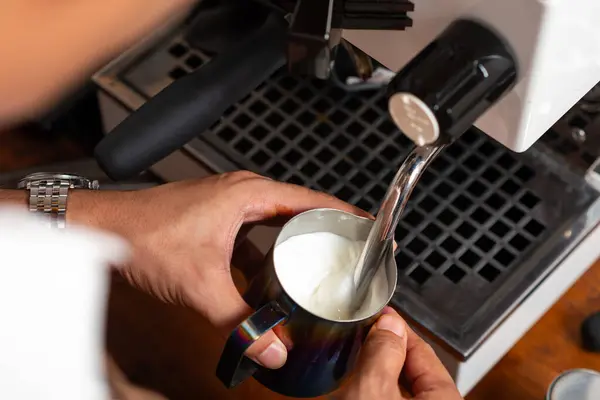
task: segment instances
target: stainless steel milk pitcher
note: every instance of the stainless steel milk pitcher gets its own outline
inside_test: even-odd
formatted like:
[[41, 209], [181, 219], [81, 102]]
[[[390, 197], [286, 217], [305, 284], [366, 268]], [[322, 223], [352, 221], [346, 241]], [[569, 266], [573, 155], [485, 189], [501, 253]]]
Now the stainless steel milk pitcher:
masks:
[[[295, 397], [314, 397], [330, 393], [339, 387], [353, 367], [360, 348], [370, 328], [394, 293], [397, 280], [397, 269], [391, 244], [385, 259], [385, 266], [388, 282], [386, 301], [368, 317], [354, 320], [330, 320], [317, 316], [296, 303], [288, 294], [278, 277], [273, 255], [274, 249], [290, 237], [303, 234], [319, 232], [329, 232], [354, 240], [366, 240], [373, 224], [372, 220], [334, 209], [317, 209], [302, 213], [291, 219], [282, 229], [266, 258], [265, 267], [250, 283], [245, 299], [257, 311], [243, 322], [233, 331], [224, 348], [217, 370], [218, 377], [228, 387], [232, 387], [251, 376], [268, 388], [283, 395]], [[276, 370], [265, 369], [243, 355], [245, 350], [263, 334], [276, 326], [288, 349], [287, 363], [281, 368]]]

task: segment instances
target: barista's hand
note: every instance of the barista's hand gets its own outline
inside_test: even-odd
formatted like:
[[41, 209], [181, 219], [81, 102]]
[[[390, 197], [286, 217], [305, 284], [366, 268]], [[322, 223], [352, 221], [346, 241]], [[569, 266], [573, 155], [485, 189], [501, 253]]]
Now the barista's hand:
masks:
[[[364, 212], [328, 195], [293, 185], [280, 183], [248, 172], [237, 172], [199, 180], [168, 184], [150, 189], [131, 192], [99, 192], [75, 191], [69, 200], [69, 220], [95, 226], [115, 232], [128, 239], [133, 246], [134, 258], [132, 264], [120, 268], [123, 275], [135, 286], [167, 302], [186, 305], [200, 312], [226, 335], [239, 323], [250, 314], [251, 310], [239, 294], [233, 282], [230, 267], [232, 256], [246, 258], [242, 248], [234, 252], [234, 242], [246, 233], [250, 224], [263, 222], [276, 223], [307, 210], [317, 208], [335, 208], [366, 216]], [[286, 348], [273, 332], [269, 332], [248, 350], [247, 354], [269, 368], [277, 368], [285, 364]]]
[[[383, 315], [374, 326], [361, 350], [360, 358], [356, 373], [344, 391], [342, 396], [343, 400], [366, 400], [377, 399], [400, 400], [412, 399], [425, 400], [461, 400], [462, 398], [449, 374], [430, 346], [413, 331], [407, 325], [403, 319], [391, 308], [386, 308]], [[410, 395], [405, 394], [400, 387], [401, 374]]]

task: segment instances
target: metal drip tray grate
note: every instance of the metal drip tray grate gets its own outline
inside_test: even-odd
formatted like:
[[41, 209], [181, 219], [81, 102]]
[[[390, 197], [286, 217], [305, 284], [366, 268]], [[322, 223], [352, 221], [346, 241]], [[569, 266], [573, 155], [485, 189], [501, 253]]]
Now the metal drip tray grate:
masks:
[[[542, 142], [524, 154], [512, 153], [474, 128], [442, 154], [424, 174], [411, 199], [396, 233], [398, 244], [397, 263], [401, 273], [394, 303], [419, 324], [426, 328], [461, 355], [467, 357], [494, 327], [563, 254], [568, 244], [562, 232], [585, 215], [599, 195], [588, 186], [577, 168], [587, 166], [599, 155], [600, 146], [593, 145], [599, 129], [587, 132], [586, 151], [582, 150], [572, 134], [572, 126], [561, 121], [550, 134], [572, 144], [570, 153], [564, 146], [555, 145], [571, 162], [565, 163]], [[328, 82], [298, 79], [280, 71], [224, 114], [222, 119], [196, 141], [204, 159], [219, 170], [227, 170], [232, 166], [255, 171], [277, 179], [325, 191], [374, 213], [398, 167], [413, 144], [398, 131], [387, 116], [385, 95], [374, 92], [349, 93]], [[187, 46], [179, 37], [140, 59], [121, 74], [120, 78], [139, 93], [151, 97], [171, 81], [199, 67], [210, 59], [206, 55]], [[587, 113], [585, 126], [594, 125], [594, 117]], [[568, 114], [569, 119], [579, 112], [575, 109]]]

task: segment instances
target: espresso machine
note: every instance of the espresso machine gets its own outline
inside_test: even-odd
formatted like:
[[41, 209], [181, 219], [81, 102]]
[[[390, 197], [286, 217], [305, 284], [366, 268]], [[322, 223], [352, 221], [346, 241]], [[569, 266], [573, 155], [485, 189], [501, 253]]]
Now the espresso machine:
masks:
[[[397, 169], [413, 147], [446, 142], [450, 144], [422, 174], [396, 230], [399, 283], [392, 303], [430, 342], [465, 395], [586, 270], [600, 256], [600, 195], [600, 41], [594, 27], [600, 20], [600, 4], [595, 1], [483, 0], [390, 0], [206, 1], [189, 15], [168, 22], [151, 37], [127, 51], [95, 75], [106, 136], [96, 150], [97, 161], [111, 178], [124, 179], [148, 169], [167, 182], [246, 168], [279, 180], [323, 190], [375, 214]], [[364, 83], [372, 76], [376, 66], [391, 71], [389, 83], [362, 87], [341, 83], [336, 70], [342, 51]], [[273, 229], [260, 228], [250, 236], [265, 251], [273, 241]]]

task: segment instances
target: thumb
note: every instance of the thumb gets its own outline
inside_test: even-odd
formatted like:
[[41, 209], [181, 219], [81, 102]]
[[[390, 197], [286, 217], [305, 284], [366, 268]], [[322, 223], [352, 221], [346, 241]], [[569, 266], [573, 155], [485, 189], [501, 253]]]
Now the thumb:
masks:
[[398, 382], [399, 377], [405, 362], [407, 345], [407, 330], [405, 321], [394, 311], [390, 308], [387, 308], [384, 315], [381, 316], [371, 330], [361, 350], [359, 365], [357, 371], [357, 375], [366, 377], [370, 376], [375, 377], [385, 382]]
[[262, 365], [268, 368], [274, 369], [281, 368], [285, 363], [287, 359], [287, 350], [284, 344], [272, 330], [269, 330], [247, 349], [245, 355]]
[[[216, 270], [206, 273], [210, 278], [211, 285], [206, 287], [194, 300], [194, 307], [206, 316], [208, 320], [222, 332], [225, 336], [229, 337], [235, 328], [254, 312], [243, 299], [234, 284], [229, 272]], [[283, 366], [287, 358], [287, 348], [273, 331], [269, 330], [254, 342], [246, 351], [245, 355], [267, 368], [276, 369]]]

